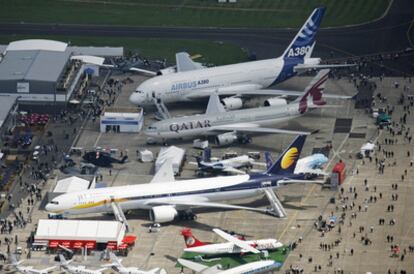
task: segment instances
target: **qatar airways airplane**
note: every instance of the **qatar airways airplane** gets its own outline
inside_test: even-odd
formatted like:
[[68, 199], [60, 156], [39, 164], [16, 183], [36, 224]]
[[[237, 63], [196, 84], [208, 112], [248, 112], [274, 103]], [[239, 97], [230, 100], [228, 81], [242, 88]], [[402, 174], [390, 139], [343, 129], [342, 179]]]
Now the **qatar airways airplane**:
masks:
[[[298, 175], [293, 172], [307, 136], [299, 135], [293, 142], [279, 157], [273, 165], [264, 172], [252, 174], [207, 178], [174, 181], [171, 161], [167, 160], [160, 170], [156, 173], [150, 183], [93, 189], [63, 194], [55, 198], [46, 205], [46, 211], [64, 215], [69, 214], [98, 213], [112, 212], [114, 205], [122, 210], [145, 209], [150, 210], [150, 220], [159, 223], [172, 221], [180, 213], [187, 212], [196, 207], [202, 207], [249, 210], [272, 214], [278, 217], [285, 217], [286, 213], [273, 190], [285, 184], [300, 183], [313, 183], [315, 181], [303, 180], [303, 175]], [[227, 204], [221, 202], [251, 197], [262, 196], [265, 193], [270, 203], [271, 209], [256, 208]]]
[[180, 53], [176, 55], [177, 62], [176, 71], [163, 75], [159, 75], [145, 81], [137, 87], [135, 92], [129, 98], [132, 103], [141, 106], [153, 105], [155, 98], [165, 103], [195, 100], [208, 97], [213, 93], [223, 96], [229, 96], [221, 100], [227, 109], [237, 109], [242, 107], [243, 102], [241, 96], [258, 94], [267, 95], [277, 95], [274, 90], [262, 90], [268, 87], [284, 81], [302, 71], [334, 67], [341, 67], [350, 65], [320, 65], [321, 58], [310, 58], [315, 44], [315, 38], [325, 12], [326, 7], [320, 7], [315, 9], [281, 56], [277, 58], [206, 68], [193, 61], [187, 53]]

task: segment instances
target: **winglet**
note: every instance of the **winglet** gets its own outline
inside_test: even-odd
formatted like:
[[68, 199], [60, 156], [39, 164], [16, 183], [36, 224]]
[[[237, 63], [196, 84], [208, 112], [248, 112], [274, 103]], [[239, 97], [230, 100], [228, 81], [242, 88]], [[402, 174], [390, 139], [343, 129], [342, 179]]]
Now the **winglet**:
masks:
[[278, 159], [265, 173], [272, 174], [293, 174], [298, 160], [300, 156], [302, 149], [306, 139], [306, 135], [298, 135], [288, 148], [280, 155]]

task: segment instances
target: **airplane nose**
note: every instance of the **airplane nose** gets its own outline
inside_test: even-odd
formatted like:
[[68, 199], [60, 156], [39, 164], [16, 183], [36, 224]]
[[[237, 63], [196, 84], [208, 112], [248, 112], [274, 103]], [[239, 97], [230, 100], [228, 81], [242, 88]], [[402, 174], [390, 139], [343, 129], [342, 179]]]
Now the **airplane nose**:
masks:
[[46, 203], [45, 210], [49, 212], [53, 211], [53, 205], [50, 203], [48, 203], [47, 205]]
[[139, 104], [139, 100], [137, 99], [139, 99], [137, 95], [138, 94], [132, 93], [129, 98], [129, 101], [133, 104], [139, 105], [137, 104]]

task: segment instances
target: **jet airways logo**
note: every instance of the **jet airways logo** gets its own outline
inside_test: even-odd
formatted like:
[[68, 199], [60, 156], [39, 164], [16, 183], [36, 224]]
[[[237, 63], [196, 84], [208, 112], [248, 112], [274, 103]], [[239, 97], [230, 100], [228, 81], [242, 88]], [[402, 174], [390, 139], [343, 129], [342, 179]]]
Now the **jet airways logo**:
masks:
[[202, 85], [210, 83], [208, 79], [204, 79], [202, 80], [188, 82], [176, 83], [171, 86], [171, 91], [176, 91], [180, 90], [189, 89], [197, 87], [197, 85]]
[[179, 123], [174, 123], [169, 126], [170, 131], [173, 131], [178, 133], [179, 131], [188, 130], [194, 129], [211, 127], [211, 121], [209, 120], [206, 120], [202, 121], [194, 121]]
[[283, 169], [287, 169], [297, 160], [298, 156], [299, 155], [298, 150], [296, 147], [292, 147], [286, 152], [281, 161], [281, 168]]

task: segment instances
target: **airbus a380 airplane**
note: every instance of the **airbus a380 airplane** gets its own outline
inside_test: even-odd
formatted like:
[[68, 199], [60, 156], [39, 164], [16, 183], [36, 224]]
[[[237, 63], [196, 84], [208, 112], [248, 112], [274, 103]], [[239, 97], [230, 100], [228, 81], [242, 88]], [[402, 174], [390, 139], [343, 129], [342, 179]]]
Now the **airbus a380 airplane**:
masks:
[[[281, 217], [285, 217], [286, 213], [273, 190], [285, 184], [300, 183], [308, 183], [314, 181], [302, 180], [304, 176], [294, 174], [293, 172], [307, 136], [298, 136], [293, 142], [270, 168], [264, 172], [248, 175], [242, 175], [174, 181], [171, 163], [162, 166], [150, 183], [113, 187], [102, 188], [64, 194], [55, 198], [46, 205], [46, 211], [62, 214], [75, 214], [111, 212], [114, 202], [123, 210], [142, 209], [150, 209], [150, 219], [159, 223], [173, 221], [180, 211], [184, 212], [196, 207], [203, 207], [233, 209], [242, 209], [268, 213]], [[219, 202], [258, 196], [264, 194], [268, 197], [272, 210], [259, 208], [254, 208], [221, 203]], [[167, 159], [166, 163], [172, 162]]]
[[244, 94], [259, 94], [278, 95], [272, 90], [260, 90], [281, 82], [304, 70], [346, 66], [349, 65], [320, 65], [321, 58], [310, 58], [315, 44], [315, 37], [325, 12], [326, 7], [320, 7], [315, 9], [281, 56], [277, 58], [208, 68], [202, 68], [199, 64], [194, 62], [187, 56], [183, 65], [177, 63], [177, 68], [184, 67], [186, 69], [179, 69], [174, 73], [154, 77], [143, 82], [130, 97], [131, 102], [139, 106], [154, 105], [154, 97], [165, 103], [193, 100], [208, 97], [214, 92], [220, 95], [236, 95], [236, 97], [223, 98], [223, 102], [227, 109], [234, 109], [242, 107], [242, 100], [240, 96]]

